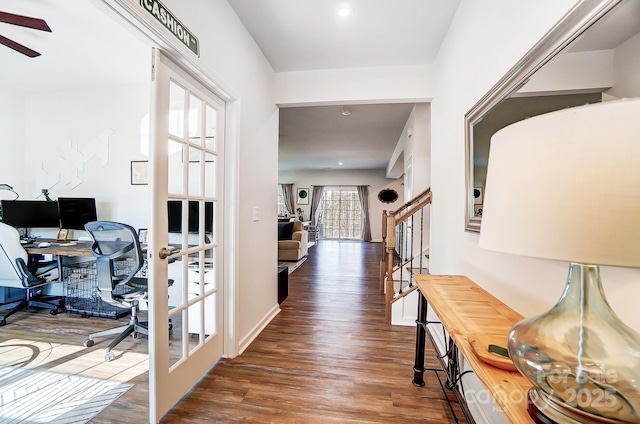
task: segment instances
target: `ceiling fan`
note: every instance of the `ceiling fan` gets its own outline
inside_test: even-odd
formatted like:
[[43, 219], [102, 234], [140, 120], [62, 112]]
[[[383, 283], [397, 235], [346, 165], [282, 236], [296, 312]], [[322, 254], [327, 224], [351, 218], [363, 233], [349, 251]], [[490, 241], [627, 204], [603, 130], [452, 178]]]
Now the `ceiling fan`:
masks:
[[[14, 25], [43, 31], [52, 32], [51, 28], [48, 25], [43, 19], [35, 18], [3, 12], [0, 12], [0, 22], [6, 23]], [[41, 55], [41, 54], [25, 46], [5, 37], [0, 34], [0, 43], [29, 57], [36, 57]]]

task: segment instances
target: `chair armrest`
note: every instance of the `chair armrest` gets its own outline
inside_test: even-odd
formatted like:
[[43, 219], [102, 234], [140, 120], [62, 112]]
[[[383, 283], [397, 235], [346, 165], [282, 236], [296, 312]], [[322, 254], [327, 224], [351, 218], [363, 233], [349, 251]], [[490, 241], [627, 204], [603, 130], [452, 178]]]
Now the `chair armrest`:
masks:
[[21, 258], [16, 259], [16, 263], [21, 275], [22, 283], [25, 288], [36, 287], [49, 283], [44, 277], [35, 276], [29, 271], [25, 261]]
[[307, 243], [308, 239], [308, 232], [304, 230], [300, 231], [297, 231], [292, 234], [292, 239], [302, 243]]
[[278, 247], [281, 248], [288, 248], [292, 249], [295, 248], [299, 248], [301, 242], [298, 240], [279, 240], [278, 243]]

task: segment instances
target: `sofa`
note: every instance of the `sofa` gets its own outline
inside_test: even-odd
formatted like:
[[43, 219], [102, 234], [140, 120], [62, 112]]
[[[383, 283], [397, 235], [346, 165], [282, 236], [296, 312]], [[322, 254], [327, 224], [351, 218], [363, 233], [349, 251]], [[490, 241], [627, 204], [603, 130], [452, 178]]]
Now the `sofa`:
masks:
[[297, 261], [307, 255], [308, 251], [308, 233], [305, 229], [301, 221], [293, 221], [292, 222], [278, 223], [278, 259], [285, 261]]

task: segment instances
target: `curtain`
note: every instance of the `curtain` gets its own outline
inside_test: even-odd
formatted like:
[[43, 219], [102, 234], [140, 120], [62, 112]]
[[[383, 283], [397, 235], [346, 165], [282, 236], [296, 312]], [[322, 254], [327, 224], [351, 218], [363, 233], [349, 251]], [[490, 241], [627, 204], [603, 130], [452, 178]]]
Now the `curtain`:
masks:
[[293, 184], [281, 184], [285, 206], [290, 216], [295, 216], [295, 206], [294, 195]]
[[317, 221], [319, 216], [319, 208], [322, 195], [325, 186], [313, 186], [312, 196], [311, 201], [311, 205], [310, 220], [313, 225], [317, 225]]
[[369, 214], [369, 201], [368, 186], [364, 185], [359, 185], [361, 186], [357, 186], [357, 191], [359, 196], [362, 213], [362, 227], [361, 238], [363, 241], [370, 242], [371, 240], [371, 234]]

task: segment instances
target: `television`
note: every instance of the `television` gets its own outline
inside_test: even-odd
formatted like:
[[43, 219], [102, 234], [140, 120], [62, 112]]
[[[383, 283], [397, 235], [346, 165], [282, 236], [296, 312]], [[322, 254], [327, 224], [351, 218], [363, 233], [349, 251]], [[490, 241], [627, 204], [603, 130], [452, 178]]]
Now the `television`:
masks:
[[57, 199], [60, 222], [60, 228], [67, 230], [85, 230], [85, 224], [97, 220], [96, 202], [94, 198], [80, 198], [60, 197]]
[[6, 224], [18, 228], [59, 228], [60, 223], [58, 209], [58, 203], [55, 201], [40, 201], [18, 200], [1, 200], [2, 212], [2, 221]]
[[[182, 226], [182, 201], [178, 200], [168, 200], [168, 231], [172, 233], [177, 233], [181, 232]], [[193, 233], [198, 233], [199, 215], [199, 201], [189, 201], [188, 210], [188, 232]], [[213, 202], [205, 202], [205, 233], [213, 233], [213, 214], [214, 208]]]

